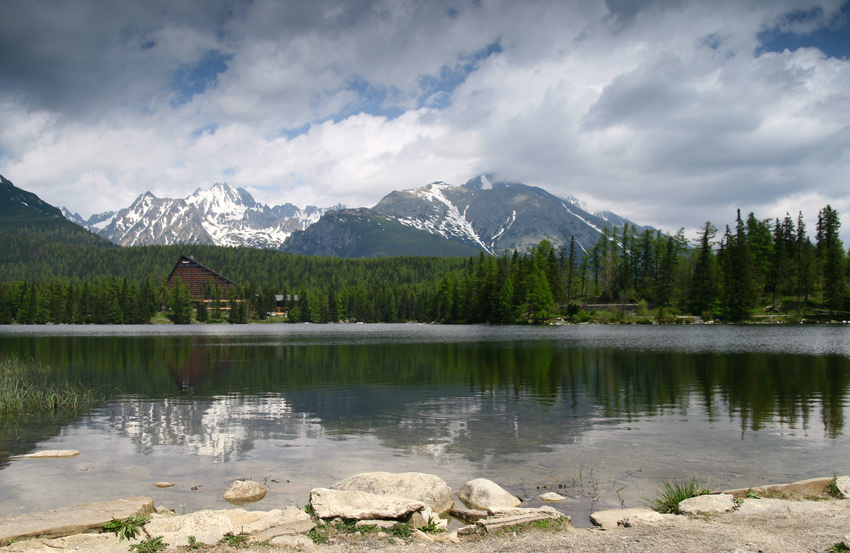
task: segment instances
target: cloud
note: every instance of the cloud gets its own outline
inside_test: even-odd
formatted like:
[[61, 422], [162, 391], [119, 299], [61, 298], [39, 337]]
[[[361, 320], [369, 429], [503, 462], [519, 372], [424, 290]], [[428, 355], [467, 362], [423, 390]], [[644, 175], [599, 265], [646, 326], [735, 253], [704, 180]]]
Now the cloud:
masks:
[[145, 190], [175, 198], [222, 179], [249, 189], [262, 201], [274, 203], [372, 205], [391, 190], [419, 186], [435, 180], [460, 183], [483, 171], [575, 196], [638, 221], [670, 229], [698, 227], [706, 218], [722, 225], [733, 218], [736, 206], [762, 217], [782, 216], [794, 204], [811, 211], [818, 201], [849, 208], [845, 190], [850, 158], [850, 62], [826, 41], [848, 27], [848, 9], [842, 1], [804, 0], [698, 2], [694, 0], [456, 1], [373, 0], [284, 3], [269, 0], [208, 2], [198, 5], [160, 1], [133, 4], [92, 1], [42, 4], [11, 0], [0, 28], [0, 173], [51, 202], [85, 213], [123, 207]]

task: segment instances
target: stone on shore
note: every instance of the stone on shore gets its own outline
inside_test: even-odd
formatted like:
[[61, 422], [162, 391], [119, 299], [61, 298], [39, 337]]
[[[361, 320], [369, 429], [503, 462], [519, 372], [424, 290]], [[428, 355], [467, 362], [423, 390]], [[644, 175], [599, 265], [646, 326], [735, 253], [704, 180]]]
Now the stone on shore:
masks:
[[682, 501], [678, 504], [678, 510], [680, 514], [693, 516], [697, 515], [718, 514], [733, 510], [735, 506], [732, 495], [723, 493], [721, 494], [703, 495], [686, 499]]
[[737, 498], [745, 498], [749, 492], [756, 493], [762, 497], [789, 499], [804, 499], [812, 497], [825, 497], [827, 487], [832, 483], [833, 478], [818, 478], [803, 480], [788, 484], [779, 484], [731, 490], [724, 492], [732, 495]]
[[72, 458], [80, 455], [80, 451], [76, 450], [46, 450], [20, 456], [21, 457], [30, 459], [53, 458]]
[[86, 504], [0, 519], [0, 543], [35, 537], [48, 538], [68, 536], [93, 531], [100, 531], [102, 526], [114, 518], [122, 520], [134, 516], [145, 516], [154, 512], [154, 501], [147, 497], [132, 497], [118, 500]]
[[221, 511], [203, 510], [185, 515], [175, 516], [154, 516], [151, 521], [146, 524], [145, 528], [151, 536], [163, 536], [163, 541], [174, 547], [188, 545], [188, 536], [194, 536], [197, 542], [210, 545], [215, 544], [229, 532], [239, 533], [239, 529], [234, 530], [234, 526], [230, 518]]
[[128, 549], [127, 541], [120, 541], [116, 535], [111, 534], [80, 534], [56, 538], [41, 538], [28, 540], [11, 544], [1, 549], [5, 553], [55, 553], [63, 551], [87, 551], [101, 553], [127, 553]]
[[836, 477], [836, 486], [842, 498], [846, 499], [850, 499], [850, 476]]
[[410, 472], [404, 473], [373, 472], [357, 474], [341, 481], [330, 487], [334, 490], [355, 490], [380, 495], [386, 495], [412, 499], [423, 503], [436, 513], [443, 513], [451, 509], [454, 503], [454, 499], [452, 490], [445, 481], [434, 475], [424, 473]]
[[517, 497], [509, 493], [496, 483], [484, 478], [480, 478], [469, 481], [461, 487], [458, 493], [458, 497], [470, 508], [483, 510], [516, 507], [522, 503]]
[[654, 527], [676, 519], [676, 515], [668, 514], [662, 514], [651, 510], [646, 512], [628, 516], [618, 521], [618, 524], [626, 528], [646, 526]]
[[345, 519], [358, 520], [393, 519], [405, 519], [415, 512], [428, 508], [425, 503], [408, 498], [388, 495], [382, 495], [356, 490], [342, 490], [321, 488], [311, 490], [310, 503], [317, 517], [324, 519], [340, 517]]
[[160, 488], [168, 488], [173, 487], [176, 485], [170, 482], [158, 482], [154, 484], [155, 487]]
[[595, 525], [607, 530], [617, 529], [619, 523], [629, 517], [637, 515], [647, 515], [656, 511], [648, 507], [637, 507], [626, 509], [612, 509], [595, 512], [590, 515], [591, 522]]
[[233, 504], [241, 505], [258, 501], [265, 497], [267, 490], [259, 483], [247, 480], [237, 480], [232, 482], [228, 488], [224, 493], [224, 499]]

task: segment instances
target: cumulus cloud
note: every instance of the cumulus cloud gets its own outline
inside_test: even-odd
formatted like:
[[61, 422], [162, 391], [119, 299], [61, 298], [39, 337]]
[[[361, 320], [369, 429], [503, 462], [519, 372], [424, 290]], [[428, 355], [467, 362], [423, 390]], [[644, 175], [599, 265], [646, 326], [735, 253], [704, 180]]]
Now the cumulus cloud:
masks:
[[161, 0], [132, 4], [82, 0], [74, 3], [9, 1], [0, 28], [0, 173], [51, 202], [85, 214], [123, 207], [145, 190], [175, 198], [223, 179], [248, 189], [261, 201], [272, 203], [372, 205], [390, 191], [442, 180], [458, 184], [483, 171], [584, 199], [591, 204], [661, 228], [698, 227], [706, 218], [723, 226], [738, 207], [766, 218], [803, 209], [812, 224], [817, 210], [828, 202], [841, 211], [850, 208], [845, 189], [850, 159], [850, 61], [818, 40], [820, 30], [846, 29], [849, 9], [839, 0], [712, 1], [685, 0], [467, 1], [328, 0], [296, 3], [218, 0], [196, 5]]

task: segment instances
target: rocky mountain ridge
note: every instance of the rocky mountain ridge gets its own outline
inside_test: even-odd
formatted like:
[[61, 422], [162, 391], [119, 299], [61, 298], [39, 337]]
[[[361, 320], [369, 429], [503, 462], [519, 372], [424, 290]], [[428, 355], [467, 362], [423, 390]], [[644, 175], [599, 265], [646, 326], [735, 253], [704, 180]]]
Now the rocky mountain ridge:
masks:
[[327, 210], [345, 208], [341, 204], [330, 209], [310, 206], [303, 210], [291, 204], [269, 206], [255, 201], [249, 192], [242, 188], [235, 188], [226, 183], [218, 183], [207, 189], [199, 188], [184, 199], [159, 198], [150, 192], [140, 195], [129, 207], [116, 211], [93, 215], [87, 220], [63, 208], [62, 212], [68, 219], [121, 246], [185, 244], [206, 244], [273, 249], [279, 249], [293, 232], [304, 229], [317, 221]]

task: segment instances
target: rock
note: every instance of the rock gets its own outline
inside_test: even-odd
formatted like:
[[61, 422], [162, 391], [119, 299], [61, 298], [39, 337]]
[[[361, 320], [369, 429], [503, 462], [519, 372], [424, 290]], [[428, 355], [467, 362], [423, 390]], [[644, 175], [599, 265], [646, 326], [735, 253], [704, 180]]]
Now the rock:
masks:
[[514, 516], [535, 513], [543, 513], [561, 516], [565, 516], [564, 515], [552, 507], [548, 506], [542, 506], [544, 507], [534, 508], [511, 507], [505, 508], [496, 508], [488, 509], [488, 516], [494, 517]]
[[836, 486], [842, 498], [846, 499], [850, 499], [850, 476], [836, 477]]
[[619, 522], [630, 516], [656, 512], [648, 507], [636, 507], [638, 508], [620, 509], [613, 509], [595, 512], [590, 515], [591, 522], [595, 525], [608, 530], [617, 529]]
[[313, 551], [318, 549], [311, 539], [305, 536], [278, 536], [269, 540], [270, 545], [277, 547], [284, 547], [300, 551]]
[[455, 507], [450, 510], [450, 515], [456, 518], [469, 522], [473, 522], [485, 518], [489, 515], [489, 511], [483, 510], [470, 509], [463, 507]]
[[631, 515], [624, 518], [618, 521], [618, 525], [625, 527], [623, 528], [646, 526], [657, 526], [668, 521], [668, 519], [675, 519], [675, 515], [666, 515], [653, 511], [647, 511], [647, 512]]
[[427, 507], [426, 503], [407, 498], [388, 495], [382, 495], [356, 490], [341, 490], [321, 488], [316, 488], [311, 491], [310, 503], [318, 517], [323, 519], [339, 517], [347, 519], [360, 520], [389, 519], [401, 519], [406, 518], [416, 511], [421, 511]]
[[495, 483], [486, 479], [480, 478], [469, 481], [461, 487], [458, 493], [458, 497], [469, 507], [476, 509], [487, 509], [519, 506], [521, 502], [517, 497], [511, 494]]
[[569, 499], [569, 498], [560, 494], [553, 492], [549, 492], [540, 495], [539, 498], [544, 501], [553, 502], [558, 502], [563, 501]]
[[756, 487], [756, 488], [737, 489], [724, 492], [738, 498], [744, 498], [750, 492], [754, 492], [765, 498], [798, 499], [805, 499], [809, 497], [816, 496], [820, 497], [825, 496], [826, 487], [833, 481], [833, 478], [816, 478], [796, 482], [788, 484], [780, 484]]
[[118, 500], [78, 505], [70, 507], [0, 519], [0, 543], [34, 537], [53, 538], [94, 531], [100, 531], [103, 525], [114, 518], [125, 519], [134, 516], [145, 516], [154, 512], [154, 501], [147, 497], [132, 497]]
[[424, 503], [435, 513], [443, 513], [452, 508], [454, 501], [452, 489], [440, 478], [434, 475], [414, 472], [402, 473], [373, 472], [369, 473], [361, 473], [345, 479], [333, 485], [330, 489], [339, 490], [356, 490], [381, 495], [388, 495], [412, 499]]
[[427, 527], [433, 522], [437, 528], [444, 530], [448, 529], [448, 521], [439, 517], [426, 507], [425, 509], [413, 513], [408, 521], [407, 521], [410, 526], [415, 529]]
[[65, 537], [50, 539], [45, 538], [28, 540], [11, 544], [3, 548], [4, 553], [54, 553], [64, 551], [95, 551], [99, 553], [127, 553], [128, 546], [126, 541], [120, 541], [116, 535], [110, 534], [79, 534]]
[[158, 482], [154, 484], [155, 487], [160, 488], [166, 488], [173, 487], [176, 485], [175, 484], [168, 482]]
[[431, 536], [420, 530], [416, 530], [413, 534], [413, 538], [418, 541], [429, 543], [434, 543], [435, 541]]
[[76, 450], [46, 450], [37, 452], [20, 456], [20, 457], [29, 459], [50, 458], [72, 458], [80, 455], [80, 451]]
[[165, 517], [154, 515], [151, 520], [144, 527], [151, 536], [163, 536], [165, 542], [174, 547], [188, 545], [188, 537], [193, 535], [197, 542], [210, 545], [215, 544], [229, 532], [238, 533], [229, 517], [221, 511], [204, 510], [180, 516]]
[[678, 505], [678, 512], [685, 515], [695, 515], [718, 514], [733, 510], [735, 506], [732, 494], [712, 494], [694, 497], [681, 501]]
[[386, 530], [391, 528], [395, 526], [398, 522], [397, 520], [361, 520], [356, 523], [354, 527], [360, 528], [362, 527], [375, 526], [380, 529]]
[[743, 500], [739, 508], [735, 510], [735, 515], [747, 515], [787, 510], [791, 502], [790, 500], [767, 498], [753, 499], [755, 498], [748, 498]]
[[294, 505], [281, 510], [261, 511], [247, 511], [243, 509], [233, 509], [222, 512], [230, 518], [234, 528], [239, 533], [251, 534], [251, 541], [262, 542], [281, 535], [292, 535], [306, 533], [313, 529], [316, 525], [308, 514]]
[[228, 488], [224, 493], [224, 499], [233, 504], [241, 505], [258, 501], [266, 495], [267, 491], [263, 486], [255, 482], [246, 480], [237, 480], [232, 482]]

